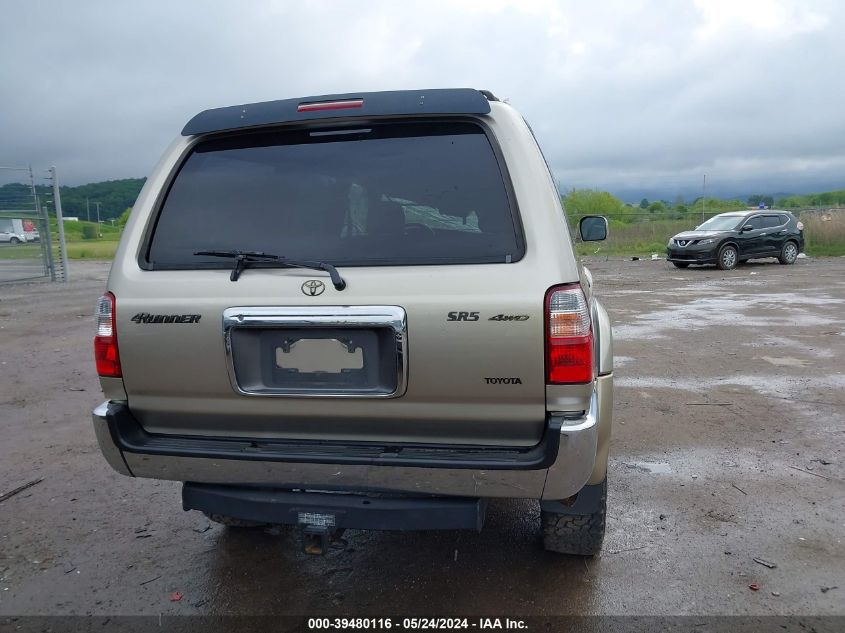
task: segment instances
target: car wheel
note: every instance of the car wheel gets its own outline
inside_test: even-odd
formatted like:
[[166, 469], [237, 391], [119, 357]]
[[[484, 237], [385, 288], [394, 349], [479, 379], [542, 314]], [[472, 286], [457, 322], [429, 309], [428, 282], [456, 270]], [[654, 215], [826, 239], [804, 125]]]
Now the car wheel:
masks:
[[586, 556], [593, 556], [600, 551], [604, 537], [606, 520], [607, 481], [606, 478], [601, 484], [586, 486], [579, 492], [572, 506], [567, 506], [560, 502], [545, 504], [541, 514], [543, 533], [543, 545], [545, 550], [559, 553]]
[[731, 270], [736, 267], [738, 260], [736, 248], [730, 245], [727, 245], [721, 249], [717, 262], [718, 269], [727, 270]]
[[786, 265], [793, 264], [797, 258], [798, 252], [798, 248], [794, 241], [788, 241], [783, 245], [781, 253], [778, 258], [780, 263]]
[[13, 245], [19, 244], [20, 242], [20, 240], [19, 239], [15, 237], [11, 237], [10, 239], [10, 243]]
[[244, 520], [219, 514], [204, 513], [208, 519], [214, 522], [228, 527], [247, 528], [264, 527], [266, 523]]
[[674, 266], [678, 268], [683, 269], [687, 268], [689, 265], [689, 263], [681, 262], [672, 262]]

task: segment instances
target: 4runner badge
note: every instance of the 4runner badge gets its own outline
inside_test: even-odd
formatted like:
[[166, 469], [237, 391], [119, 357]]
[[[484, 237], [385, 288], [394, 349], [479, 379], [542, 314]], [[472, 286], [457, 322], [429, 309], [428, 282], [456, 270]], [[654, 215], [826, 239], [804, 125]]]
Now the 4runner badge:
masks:
[[304, 294], [310, 296], [318, 296], [322, 294], [325, 289], [325, 285], [322, 281], [316, 280], [308, 280], [302, 284], [301, 289]]
[[199, 323], [202, 315], [196, 314], [171, 315], [151, 314], [143, 312], [135, 314], [130, 320], [138, 324], [155, 324], [168, 323], [191, 324]]

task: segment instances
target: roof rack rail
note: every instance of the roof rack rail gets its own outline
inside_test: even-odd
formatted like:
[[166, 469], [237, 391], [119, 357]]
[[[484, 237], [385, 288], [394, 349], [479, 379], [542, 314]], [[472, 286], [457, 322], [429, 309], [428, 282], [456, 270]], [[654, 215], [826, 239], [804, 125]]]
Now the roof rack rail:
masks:
[[479, 90], [480, 93], [489, 101], [498, 102], [500, 101], [491, 91], [487, 90]]

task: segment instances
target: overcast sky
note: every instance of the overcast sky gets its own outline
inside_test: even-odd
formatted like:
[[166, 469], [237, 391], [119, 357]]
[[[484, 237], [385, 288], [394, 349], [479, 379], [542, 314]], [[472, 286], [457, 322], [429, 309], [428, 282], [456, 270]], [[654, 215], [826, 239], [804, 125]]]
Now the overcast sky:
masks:
[[7, 0], [0, 23], [0, 165], [56, 166], [65, 185], [147, 175], [168, 143], [194, 113], [210, 107], [319, 94], [404, 88], [473, 87], [488, 89], [516, 106], [532, 125], [563, 188], [588, 186], [619, 191], [658, 189], [668, 197], [700, 188], [703, 173], [714, 191], [792, 191], [845, 186], [845, 3], [833, 0], [699, 0], [568, 2], [512, 0], [353, 2], [322, 0], [218, 2], [158, 1], [51, 2]]

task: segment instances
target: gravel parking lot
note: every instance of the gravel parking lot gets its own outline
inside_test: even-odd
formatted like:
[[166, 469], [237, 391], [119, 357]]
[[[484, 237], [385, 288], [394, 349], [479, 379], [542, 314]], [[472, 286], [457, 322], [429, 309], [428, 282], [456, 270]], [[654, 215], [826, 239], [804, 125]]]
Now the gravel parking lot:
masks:
[[801, 259], [793, 266], [754, 262], [727, 273], [712, 268], [677, 270], [664, 262], [593, 258], [588, 263], [614, 323], [617, 391], [610, 477], [608, 534], [602, 555], [590, 560], [546, 554], [539, 544], [539, 507], [526, 501], [493, 503], [484, 532], [402, 533], [349, 532], [325, 558], [301, 555], [295, 531], [225, 529], [194, 513], [182, 512], [178, 484], [126, 478], [111, 471], [100, 455], [91, 428], [90, 411], [101, 399], [91, 356], [92, 310], [107, 277], [107, 263], [73, 262], [71, 283], [3, 284], [0, 293], [0, 494], [37, 479], [42, 481], [0, 503], [0, 615], [51, 614], [374, 614], [392, 613], [538, 615], [567, 614], [794, 614], [845, 615], [845, 258]]

